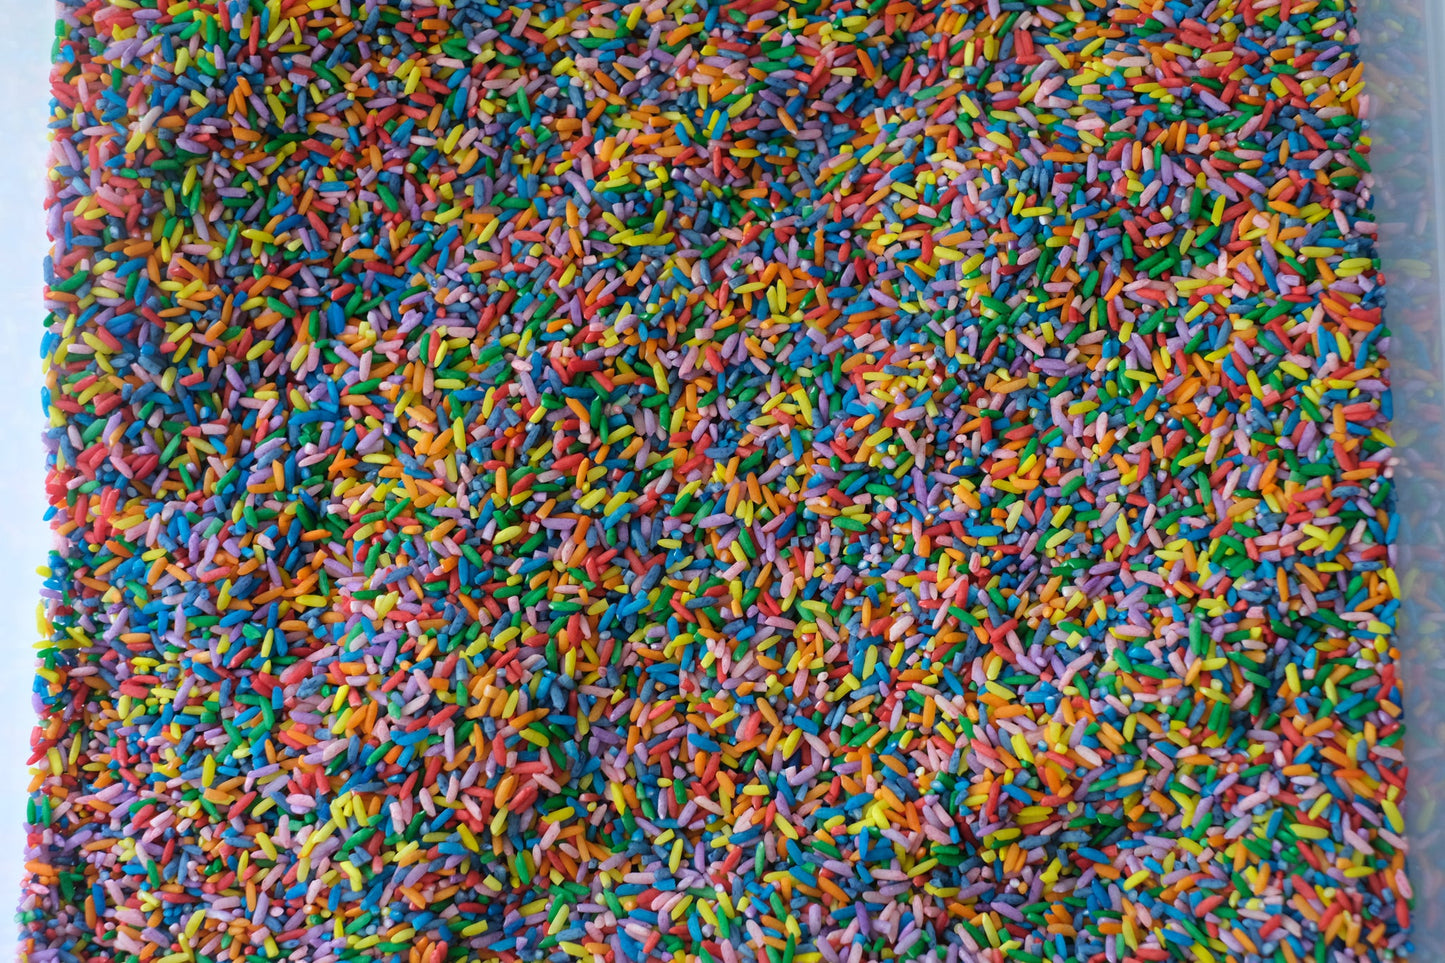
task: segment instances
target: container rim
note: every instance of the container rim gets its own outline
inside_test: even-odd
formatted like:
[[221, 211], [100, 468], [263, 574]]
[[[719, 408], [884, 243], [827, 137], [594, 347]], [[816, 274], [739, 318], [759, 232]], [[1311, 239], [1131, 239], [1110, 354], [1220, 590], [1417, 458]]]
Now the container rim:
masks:
[[1407, 872], [1414, 895], [1410, 959], [1445, 960], [1445, 816], [1436, 804], [1445, 797], [1445, 700], [1433, 698], [1445, 678], [1445, 445], [1445, 363], [1441, 363], [1445, 326], [1441, 282], [1445, 274], [1445, 246], [1442, 242], [1445, 164], [1445, 4], [1438, 0], [1357, 0], [1359, 55], [1363, 61], [1378, 254], [1386, 283], [1384, 321], [1391, 334], [1385, 353], [1390, 365], [1393, 437], [1395, 442], [1396, 539], [1390, 550], [1401, 590], [1396, 637], [1405, 713], [1405, 759], [1409, 773], [1404, 809], [1409, 845]]

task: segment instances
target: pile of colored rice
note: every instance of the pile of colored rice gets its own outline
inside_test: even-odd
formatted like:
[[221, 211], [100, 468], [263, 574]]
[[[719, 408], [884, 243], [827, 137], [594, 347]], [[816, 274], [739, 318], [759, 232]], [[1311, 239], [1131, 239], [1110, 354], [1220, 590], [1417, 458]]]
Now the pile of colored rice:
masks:
[[46, 587], [23, 925], [31, 963], [214, 963], [245, 960], [632, 961], [1386, 961], [1409, 951], [1403, 797], [1389, 396], [1353, 10], [1348, 0], [783, 0], [495, 3], [467, 0], [61, 0], [55, 45], [46, 397], [54, 551]]

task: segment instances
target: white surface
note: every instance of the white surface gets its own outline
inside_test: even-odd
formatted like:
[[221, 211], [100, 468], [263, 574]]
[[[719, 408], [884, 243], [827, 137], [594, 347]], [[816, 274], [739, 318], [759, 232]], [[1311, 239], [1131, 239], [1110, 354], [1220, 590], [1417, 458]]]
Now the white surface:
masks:
[[53, 25], [51, 4], [45, 0], [0, 0], [0, 130], [5, 134], [0, 149], [0, 555], [0, 961], [16, 959], [19, 927], [13, 922], [23, 864], [27, 761], [33, 716], [30, 695], [40, 580], [35, 570], [45, 562], [49, 539], [42, 515], [45, 510], [39, 341], [44, 315], [41, 298], [41, 263], [47, 248], [42, 213], [47, 150], [48, 66]]

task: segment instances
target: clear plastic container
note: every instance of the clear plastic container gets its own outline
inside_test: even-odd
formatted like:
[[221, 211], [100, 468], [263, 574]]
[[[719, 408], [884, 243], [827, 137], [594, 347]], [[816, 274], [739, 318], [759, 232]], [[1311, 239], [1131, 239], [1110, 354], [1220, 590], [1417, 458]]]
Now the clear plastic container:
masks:
[[1397, 444], [1396, 476], [1400, 524], [1395, 556], [1403, 596], [1398, 635], [1406, 714], [1406, 761], [1410, 770], [1405, 809], [1410, 843], [1409, 874], [1415, 897], [1412, 959], [1428, 963], [1445, 960], [1445, 732], [1445, 702], [1432, 698], [1445, 682], [1445, 361], [1442, 357], [1442, 271], [1445, 152], [1445, 3], [1440, 0], [1357, 0], [1370, 119], [1379, 251], [1387, 282], [1385, 318], [1392, 334], [1389, 351], [1394, 410], [1393, 436]]

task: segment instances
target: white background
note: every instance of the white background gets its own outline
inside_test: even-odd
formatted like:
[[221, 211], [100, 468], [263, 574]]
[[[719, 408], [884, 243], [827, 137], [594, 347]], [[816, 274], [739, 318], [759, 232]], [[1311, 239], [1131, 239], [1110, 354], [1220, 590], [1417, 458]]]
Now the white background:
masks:
[[41, 263], [48, 247], [44, 232], [43, 205], [47, 150], [48, 78], [54, 12], [49, 0], [0, 0], [0, 962], [17, 959], [18, 927], [13, 921], [23, 866], [25, 801], [28, 779], [26, 763], [33, 717], [30, 698], [40, 581], [35, 569], [44, 564], [50, 540], [42, 516], [45, 509], [39, 340], [43, 327]]
[[52, 6], [45, 0], [0, 0], [0, 960], [15, 960], [19, 929], [13, 921], [25, 854], [25, 805], [32, 711], [30, 701], [40, 581], [35, 568], [44, 564], [50, 538], [41, 517], [45, 511], [45, 451], [40, 443], [40, 338], [45, 310], [40, 303], [40, 265], [46, 251], [43, 199], [45, 195], [46, 121], [49, 99], [49, 63], [53, 33]]

